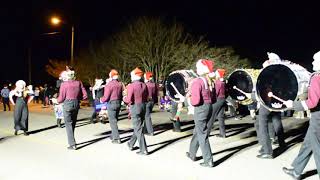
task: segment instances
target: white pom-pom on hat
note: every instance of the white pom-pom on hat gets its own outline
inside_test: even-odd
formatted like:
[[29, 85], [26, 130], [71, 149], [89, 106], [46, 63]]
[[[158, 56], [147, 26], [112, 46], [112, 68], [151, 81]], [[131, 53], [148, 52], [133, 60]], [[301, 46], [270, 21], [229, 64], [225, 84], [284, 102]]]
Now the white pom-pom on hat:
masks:
[[320, 51], [318, 51], [318, 52], [314, 54], [313, 59], [316, 60], [320, 60]]
[[139, 80], [142, 78], [143, 74], [144, 74], [142, 70], [138, 68], [135, 68], [132, 72], [131, 70], [130, 76], [131, 74], [131, 79], [132, 81]]
[[207, 74], [213, 72], [213, 70], [214, 62], [210, 60], [205, 59], [202, 59], [198, 60], [196, 64], [197, 72], [198, 75], [202, 75]]

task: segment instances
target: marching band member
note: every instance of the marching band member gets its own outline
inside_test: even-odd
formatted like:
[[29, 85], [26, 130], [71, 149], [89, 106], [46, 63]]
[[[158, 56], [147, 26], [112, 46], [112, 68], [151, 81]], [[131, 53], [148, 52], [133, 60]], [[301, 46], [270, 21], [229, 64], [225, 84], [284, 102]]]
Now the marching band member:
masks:
[[293, 162], [292, 165], [293, 168], [288, 168], [284, 167], [283, 171], [295, 179], [300, 179], [304, 169], [313, 153], [318, 173], [319, 176], [320, 172], [320, 100], [320, 51], [313, 56], [314, 60], [312, 64], [313, 66], [313, 70], [316, 72], [312, 74], [308, 90], [308, 96], [307, 100], [303, 101], [295, 101], [289, 100], [284, 103], [288, 108], [292, 108], [297, 111], [302, 111], [311, 110], [311, 117], [306, 135], [298, 155]]
[[[26, 87], [26, 83], [22, 80], [18, 80], [15, 85], [16, 85], [15, 89], [9, 92], [9, 99], [12, 104], [15, 105], [14, 114], [14, 127], [15, 131], [14, 134], [17, 135], [19, 130], [20, 130], [24, 131], [24, 135], [27, 136], [29, 135], [27, 131], [28, 131], [28, 117], [29, 113], [27, 104], [29, 104], [32, 100], [34, 96], [33, 95], [32, 85], [29, 85], [27, 90]], [[14, 95], [17, 98], [13, 99]]]
[[118, 127], [117, 123], [121, 106], [122, 97], [123, 87], [122, 83], [118, 81], [118, 72], [114, 69], [112, 69], [109, 74], [110, 80], [106, 85], [104, 88], [104, 96], [99, 100], [103, 103], [108, 101], [108, 105], [107, 108], [109, 120], [112, 132], [112, 143], [118, 144], [122, 143], [121, 142], [119, 134]]
[[222, 137], [224, 138], [226, 137], [225, 126], [224, 112], [225, 110], [225, 84], [224, 80], [225, 70], [223, 69], [217, 69], [216, 72], [215, 89], [216, 93], [216, 97], [217, 101], [213, 104], [213, 109], [217, 109], [216, 118], [218, 119], [219, 125], [219, 129], [220, 133], [219, 133], [218, 137]]
[[[273, 159], [273, 155], [272, 144], [269, 133], [269, 127], [268, 123], [271, 119], [272, 122], [278, 138], [279, 145], [282, 149], [285, 148], [284, 133], [283, 127], [281, 119], [281, 113], [279, 112], [272, 112], [264, 107], [265, 106], [260, 106], [259, 111], [258, 119], [259, 123], [259, 128], [258, 132], [259, 134], [259, 142], [262, 146], [262, 147], [257, 157], [263, 159]], [[266, 66], [279, 63], [281, 60], [279, 56], [277, 54], [273, 53], [267, 53], [268, 55], [269, 60], [268, 60], [263, 63], [263, 67], [265, 68]], [[267, 88], [266, 91], [270, 91]]]
[[67, 79], [61, 84], [59, 92], [59, 95], [57, 99], [52, 99], [53, 103], [63, 103], [63, 112], [66, 129], [68, 139], [68, 143], [69, 145], [68, 149], [73, 150], [77, 150], [76, 143], [74, 136], [74, 132], [77, 119], [78, 111], [80, 107], [79, 99], [86, 99], [87, 97], [87, 93], [81, 81], [75, 80], [75, 74], [73, 70], [69, 69], [70, 70], [67, 69], [66, 73]]
[[147, 135], [151, 135], [152, 136], [154, 135], [154, 131], [152, 125], [151, 114], [154, 104], [158, 102], [158, 88], [156, 83], [154, 82], [153, 81], [153, 76], [152, 72], [146, 72], [144, 75], [144, 80], [147, 87], [148, 93], [148, 100], [146, 104], [145, 123], [145, 130], [147, 131]]
[[193, 136], [190, 143], [189, 152], [186, 153], [187, 157], [194, 161], [195, 161], [198, 148], [200, 145], [204, 162], [199, 165], [206, 167], [212, 167], [214, 166], [211, 149], [209, 141], [209, 134], [211, 129], [209, 121], [211, 120], [212, 112], [212, 95], [209, 87], [208, 74], [213, 72], [213, 61], [201, 59], [196, 63], [197, 73], [200, 77], [193, 80], [191, 87], [191, 103], [194, 107], [194, 117], [195, 127], [193, 132]]
[[127, 90], [127, 95], [124, 99], [125, 102], [130, 105], [131, 114], [131, 118], [133, 126], [134, 132], [128, 144], [129, 149], [132, 150], [136, 141], [138, 140], [139, 144], [140, 151], [136, 153], [142, 155], [148, 155], [148, 152], [146, 143], [145, 138], [143, 132], [143, 121], [145, 117], [145, 112], [146, 104], [148, 96], [148, 92], [147, 87], [144, 82], [140, 81], [143, 75], [143, 71], [138, 68], [136, 68], [130, 73], [131, 75], [131, 79], [132, 83], [128, 85]]

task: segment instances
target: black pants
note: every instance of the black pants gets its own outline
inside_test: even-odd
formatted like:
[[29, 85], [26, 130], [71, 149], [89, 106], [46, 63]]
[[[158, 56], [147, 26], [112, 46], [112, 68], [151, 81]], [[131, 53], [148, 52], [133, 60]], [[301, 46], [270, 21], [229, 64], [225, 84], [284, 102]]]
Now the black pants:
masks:
[[314, 158], [317, 169], [318, 175], [320, 174], [320, 113], [319, 111], [317, 112], [311, 113], [311, 116], [309, 128], [308, 127], [307, 133], [304, 140], [299, 152], [298, 156], [297, 156], [292, 164], [296, 173], [301, 174], [309, 161], [310, 158], [313, 153], [314, 157]]
[[262, 153], [265, 154], [272, 154], [273, 152], [272, 148], [271, 141], [268, 131], [269, 127], [268, 126], [268, 121], [271, 119], [272, 122], [277, 136], [278, 136], [279, 145], [282, 146], [286, 145], [285, 144], [284, 137], [284, 133], [282, 124], [281, 119], [281, 113], [279, 112], [271, 112], [267, 109], [265, 107], [261, 106], [259, 110], [258, 121], [259, 119], [259, 142], [262, 146]]
[[198, 149], [200, 145], [200, 147], [204, 161], [205, 163], [209, 162], [213, 160], [212, 155], [212, 153], [209, 141], [209, 136], [212, 126], [213, 123], [208, 123], [211, 121], [212, 111], [212, 105], [210, 104], [205, 104], [200, 106], [196, 106], [194, 110], [194, 119], [195, 125], [192, 138], [190, 143], [189, 152], [192, 157], [195, 157]]
[[134, 132], [129, 142], [129, 146], [132, 148], [137, 140], [139, 144], [140, 151], [144, 152], [147, 151], [147, 147], [145, 139], [143, 132], [143, 127], [145, 115], [145, 103], [140, 103], [142, 104], [135, 104], [130, 106], [131, 112], [131, 119], [133, 127]]
[[63, 109], [65, 124], [68, 141], [69, 146], [77, 145], [74, 137], [74, 132], [77, 119], [78, 111], [80, 107], [79, 105], [79, 101], [77, 100], [65, 100], [64, 102]]
[[219, 123], [219, 127], [220, 135], [225, 136], [226, 136], [225, 127], [225, 120], [224, 116], [225, 108], [225, 99], [218, 99], [216, 103], [213, 104], [213, 109], [217, 109], [216, 112], [215, 116]]
[[14, 112], [14, 128], [17, 132], [19, 130], [28, 131], [28, 113], [29, 115], [27, 103], [25, 102], [23, 98], [19, 97], [16, 100]]
[[152, 122], [151, 117], [152, 110], [154, 105], [154, 102], [152, 101], [148, 101], [146, 104], [145, 122], [145, 124], [144, 128], [147, 133], [152, 134], [154, 133]]
[[117, 140], [120, 139], [118, 128], [117, 121], [118, 123], [118, 118], [121, 106], [121, 101], [119, 100], [113, 100], [115, 101], [110, 101], [108, 104], [108, 108], [107, 108], [109, 120], [110, 125], [112, 132], [112, 138], [113, 140]]
[[4, 98], [2, 98], [3, 101], [4, 111], [6, 111], [6, 106], [8, 106], [8, 110], [11, 111], [10, 103], [9, 102], [9, 98], [2, 97]]

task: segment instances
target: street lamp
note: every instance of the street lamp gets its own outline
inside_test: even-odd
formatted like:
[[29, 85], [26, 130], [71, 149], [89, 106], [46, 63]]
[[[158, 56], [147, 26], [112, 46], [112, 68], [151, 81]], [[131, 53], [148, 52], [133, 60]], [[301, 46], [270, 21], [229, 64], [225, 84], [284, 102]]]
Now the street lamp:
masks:
[[[72, 66], [74, 63], [74, 26], [72, 23], [71, 34], [71, 59], [70, 57], [71, 61], [70, 62]], [[55, 16], [54, 16], [50, 18], [50, 23], [55, 26], [60, 25], [62, 21], [59, 17]]]

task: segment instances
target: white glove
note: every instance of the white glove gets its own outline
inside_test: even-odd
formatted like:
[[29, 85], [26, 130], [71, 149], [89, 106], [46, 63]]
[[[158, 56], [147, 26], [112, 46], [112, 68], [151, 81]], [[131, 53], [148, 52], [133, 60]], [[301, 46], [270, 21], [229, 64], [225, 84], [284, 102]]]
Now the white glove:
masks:
[[248, 99], [252, 99], [252, 97], [251, 93], [245, 93], [245, 95]]
[[292, 100], [288, 100], [284, 102], [284, 106], [285, 104], [287, 108], [292, 108], [293, 106], [293, 101]]
[[55, 104], [59, 104], [56, 98], [51, 98], [52, 103]]

